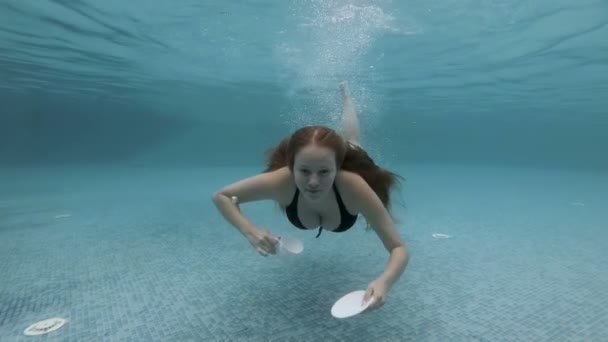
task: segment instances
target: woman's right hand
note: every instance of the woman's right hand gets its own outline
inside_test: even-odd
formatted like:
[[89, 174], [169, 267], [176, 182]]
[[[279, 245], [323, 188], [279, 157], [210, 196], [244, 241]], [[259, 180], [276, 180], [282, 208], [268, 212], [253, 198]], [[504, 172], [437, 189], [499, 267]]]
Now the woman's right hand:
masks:
[[276, 250], [279, 238], [272, 235], [269, 230], [264, 230], [257, 228], [250, 231], [246, 236], [250, 243], [258, 253], [264, 256], [268, 256], [270, 254], [276, 254]]

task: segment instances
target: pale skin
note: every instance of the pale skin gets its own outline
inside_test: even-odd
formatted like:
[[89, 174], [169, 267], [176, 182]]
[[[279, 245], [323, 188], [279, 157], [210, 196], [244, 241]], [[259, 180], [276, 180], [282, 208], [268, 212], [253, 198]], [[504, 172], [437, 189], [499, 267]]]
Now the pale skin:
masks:
[[[263, 200], [273, 200], [283, 207], [287, 206], [292, 200], [297, 187], [300, 191], [300, 198], [298, 202], [298, 215], [303, 225], [309, 229], [315, 229], [322, 225], [324, 230], [334, 230], [341, 222], [340, 212], [332, 186], [334, 181], [348, 212], [363, 215], [382, 242], [389, 254], [389, 259], [384, 271], [380, 276], [369, 284], [363, 302], [373, 301], [367, 310], [377, 309], [384, 304], [388, 291], [404, 271], [409, 259], [408, 252], [396, 229], [394, 222], [379, 198], [362, 177], [355, 173], [337, 169], [334, 151], [325, 147], [309, 144], [295, 155], [293, 173], [287, 166], [274, 171], [253, 176], [230, 184], [214, 194], [213, 200], [225, 219], [235, 227], [246, 237], [257, 252], [264, 256], [275, 254], [278, 239], [267, 230], [258, 227], [242, 214], [238, 207], [239, 203]], [[340, 83], [344, 101], [343, 120], [345, 138], [352, 144], [358, 144], [358, 122], [346, 83]]]

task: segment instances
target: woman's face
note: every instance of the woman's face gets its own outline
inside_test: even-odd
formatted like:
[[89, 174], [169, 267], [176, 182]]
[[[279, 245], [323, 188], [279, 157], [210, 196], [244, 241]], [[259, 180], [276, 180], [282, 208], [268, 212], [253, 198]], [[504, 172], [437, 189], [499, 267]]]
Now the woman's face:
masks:
[[336, 163], [334, 151], [328, 148], [318, 146], [313, 143], [301, 149], [295, 156], [293, 172], [296, 185], [302, 194], [309, 200], [314, 201], [321, 199], [331, 190], [336, 174]]

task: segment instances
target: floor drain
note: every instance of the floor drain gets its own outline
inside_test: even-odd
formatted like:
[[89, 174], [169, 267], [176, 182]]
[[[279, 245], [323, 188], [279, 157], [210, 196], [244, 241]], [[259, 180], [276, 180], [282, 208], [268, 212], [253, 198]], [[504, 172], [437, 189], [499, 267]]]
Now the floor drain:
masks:
[[62, 318], [52, 318], [50, 319], [44, 320], [33, 324], [24, 330], [24, 334], [29, 336], [40, 335], [48, 333], [56, 330], [62, 327], [66, 322], [66, 320]]

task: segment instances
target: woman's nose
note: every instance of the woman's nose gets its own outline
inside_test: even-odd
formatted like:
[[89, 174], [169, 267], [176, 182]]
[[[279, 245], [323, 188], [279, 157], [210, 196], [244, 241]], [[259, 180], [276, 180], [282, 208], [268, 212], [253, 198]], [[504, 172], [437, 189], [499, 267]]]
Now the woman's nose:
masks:
[[308, 186], [311, 187], [317, 187], [319, 185], [319, 181], [318, 177], [313, 175], [313, 176], [310, 177], [308, 181]]

